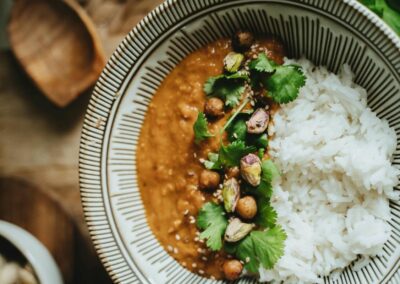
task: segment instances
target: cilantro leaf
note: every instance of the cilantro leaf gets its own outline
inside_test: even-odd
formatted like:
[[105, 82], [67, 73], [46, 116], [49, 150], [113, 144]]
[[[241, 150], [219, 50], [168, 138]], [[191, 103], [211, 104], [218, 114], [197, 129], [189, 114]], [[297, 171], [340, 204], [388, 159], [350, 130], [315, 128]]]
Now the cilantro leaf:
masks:
[[247, 74], [237, 72], [230, 75], [220, 75], [213, 77], [208, 78], [204, 85], [203, 89], [205, 93], [209, 96], [213, 96], [218, 97], [224, 100], [226, 106], [233, 107], [239, 103], [241, 96], [245, 89], [245, 82], [248, 78]]
[[302, 71], [301, 67], [293, 65], [283, 65], [277, 67], [275, 73], [270, 76], [266, 78], [264, 84], [268, 91], [267, 94], [269, 96], [276, 102], [282, 104], [290, 102], [297, 98], [299, 93], [299, 89], [305, 85], [306, 78]]
[[254, 252], [256, 256], [259, 260], [264, 268], [268, 269], [272, 269], [277, 261], [283, 256], [284, 252], [284, 243], [287, 237], [286, 233], [282, 229], [281, 227], [277, 226], [273, 228], [266, 231], [253, 231], [250, 236], [252, 237], [253, 244], [254, 248]]
[[226, 128], [226, 131], [228, 135], [228, 140], [231, 142], [236, 140], [240, 140], [244, 141], [246, 138], [247, 134], [247, 130], [246, 119], [242, 116], [237, 118]]
[[276, 225], [277, 213], [274, 208], [270, 205], [269, 200], [265, 198], [258, 198], [257, 203], [257, 214], [255, 219], [255, 223], [260, 226], [264, 228], [271, 228], [275, 226]]
[[205, 160], [204, 163], [205, 168], [211, 170], [217, 170], [221, 169], [221, 165], [219, 161], [219, 154], [211, 152], [209, 152], [208, 155], [208, 160]]
[[280, 173], [278, 169], [274, 163], [270, 159], [262, 162], [261, 169], [262, 167], [262, 174], [261, 179], [267, 183], [269, 183], [271, 184], [276, 177], [280, 176]]
[[277, 64], [272, 60], [268, 59], [267, 55], [263, 52], [261, 53], [259, 53], [257, 58], [250, 61], [248, 66], [250, 70], [254, 70], [260, 72], [262, 72], [271, 73], [275, 71]]
[[246, 146], [244, 141], [238, 140], [236, 140], [226, 146], [222, 145], [219, 151], [219, 159], [222, 165], [226, 167], [231, 167], [238, 166], [242, 157], [248, 154], [256, 151], [256, 147], [252, 146]]
[[272, 196], [273, 190], [271, 183], [267, 182], [262, 178], [260, 183], [256, 188], [252, 188], [252, 192], [259, 198], [264, 198], [268, 199]]
[[245, 239], [233, 244], [225, 244], [224, 248], [226, 252], [236, 255], [236, 257], [245, 263], [244, 267], [251, 273], [257, 273], [260, 267], [260, 263], [265, 269], [272, 269], [278, 260], [282, 257], [284, 253], [285, 241], [287, 237], [285, 233], [279, 225], [273, 228], [265, 231], [252, 231]]
[[224, 211], [222, 206], [216, 204], [211, 202], [207, 202], [200, 210], [197, 219], [197, 224], [198, 228], [204, 230], [200, 235], [200, 239], [207, 239], [206, 243], [209, 248], [214, 251], [219, 251], [222, 247], [222, 237], [228, 224], [226, 217], [224, 215]]
[[199, 111], [197, 119], [193, 126], [194, 133], [195, 137], [195, 143], [197, 144], [201, 142], [203, 140], [213, 136], [213, 135], [209, 133], [207, 123], [208, 123], [204, 113]]
[[260, 159], [260, 160], [264, 158], [263, 157], [265, 153], [265, 149], [263, 148], [261, 148], [259, 149], [257, 154]]
[[250, 145], [253, 145], [259, 148], [266, 148], [268, 145], [268, 135], [265, 133], [261, 133], [263, 134], [254, 134], [248, 135], [247, 143]]

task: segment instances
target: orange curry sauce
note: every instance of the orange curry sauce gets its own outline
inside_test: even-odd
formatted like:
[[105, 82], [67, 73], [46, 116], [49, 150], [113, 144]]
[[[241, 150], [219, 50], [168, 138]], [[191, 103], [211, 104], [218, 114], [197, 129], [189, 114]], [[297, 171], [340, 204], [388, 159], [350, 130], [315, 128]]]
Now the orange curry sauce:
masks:
[[[218, 138], [209, 139], [198, 146], [194, 143], [193, 125], [199, 112], [203, 110], [206, 97], [203, 91], [203, 84], [209, 77], [221, 74], [223, 69], [223, 58], [232, 50], [230, 39], [221, 39], [197, 50], [192, 53], [179, 63], [165, 79], [157, 91], [149, 107], [141, 132], [139, 144], [137, 151], [137, 165], [139, 186], [146, 213], [148, 223], [156, 237], [167, 251], [173, 257], [184, 267], [202, 276], [219, 279], [223, 279], [222, 264], [228, 256], [223, 253], [213, 253], [207, 250], [204, 242], [198, 239], [199, 231], [196, 226], [196, 219], [198, 211], [206, 201], [218, 201], [210, 192], [206, 192], [199, 189], [199, 175], [204, 168], [198, 159], [206, 159], [209, 151], [217, 152], [219, 148], [219, 142]], [[281, 43], [273, 39], [256, 40], [256, 51], [267, 50], [270, 58], [281, 64], [283, 63], [284, 49]], [[223, 118], [210, 122], [209, 129], [211, 133], [217, 133], [226, 120], [227, 115]]]

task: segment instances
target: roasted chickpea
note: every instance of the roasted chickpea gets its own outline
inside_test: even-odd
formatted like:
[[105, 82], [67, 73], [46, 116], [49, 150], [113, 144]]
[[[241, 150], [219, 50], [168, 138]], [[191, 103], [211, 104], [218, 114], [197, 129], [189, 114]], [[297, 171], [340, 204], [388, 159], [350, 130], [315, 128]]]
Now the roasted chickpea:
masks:
[[226, 173], [227, 177], [230, 178], [235, 177], [233, 178], [238, 178], [240, 174], [240, 170], [239, 167], [231, 167], [233, 168], [229, 168]]
[[217, 188], [220, 182], [220, 175], [216, 172], [208, 170], [203, 170], [200, 175], [200, 182], [199, 180], [200, 188], [203, 189], [210, 190], [215, 189]]
[[237, 260], [233, 259], [232, 260], [228, 260], [224, 262], [223, 267], [223, 271], [226, 279], [231, 281], [235, 280], [239, 278], [242, 272], [243, 268], [243, 266], [241, 262]]
[[257, 206], [256, 202], [254, 198], [250, 196], [246, 196], [238, 200], [236, 207], [236, 211], [242, 218], [247, 219], [251, 219], [256, 215], [257, 211]]
[[250, 48], [254, 41], [254, 37], [253, 34], [247, 31], [238, 31], [233, 37], [232, 42], [233, 48], [238, 51], [242, 51], [241, 52], [248, 50]]
[[208, 116], [216, 117], [221, 116], [224, 114], [224, 103], [221, 99], [213, 97], [208, 99], [207, 98], [204, 109], [205, 114]]

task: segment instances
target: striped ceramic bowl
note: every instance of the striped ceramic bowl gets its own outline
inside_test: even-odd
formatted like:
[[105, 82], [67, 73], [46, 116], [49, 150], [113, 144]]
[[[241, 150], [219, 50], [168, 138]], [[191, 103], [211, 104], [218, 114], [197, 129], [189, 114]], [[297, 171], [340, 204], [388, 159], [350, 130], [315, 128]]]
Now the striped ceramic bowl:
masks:
[[[109, 61], [97, 83], [91, 98], [83, 128], [80, 149], [80, 176], [81, 194], [87, 223], [96, 249], [112, 279], [117, 283], [210, 283], [215, 282], [196, 275], [183, 268], [163, 250], [147, 225], [144, 210], [138, 188], [136, 174], [135, 150], [140, 130], [149, 102], [163, 79], [179, 61], [192, 51], [221, 37], [228, 37], [239, 28], [248, 29], [257, 33], [275, 34], [282, 38], [288, 49], [289, 56], [297, 58], [304, 55], [318, 65], [325, 65], [335, 73], [343, 63], [348, 63], [356, 74], [355, 81], [369, 91], [368, 104], [381, 118], [385, 118], [400, 133], [400, 40], [379, 18], [355, 1], [344, 0], [169, 0], [149, 14], [126, 36]], [[392, 202], [391, 237], [384, 247], [383, 255], [372, 259], [366, 267], [359, 271], [353, 271], [351, 266], [343, 271], [338, 280], [324, 278], [325, 283], [400, 283], [400, 203]], [[400, 143], [394, 157], [394, 164], [400, 165]], [[247, 283], [253, 281], [246, 279], [239, 282]]]

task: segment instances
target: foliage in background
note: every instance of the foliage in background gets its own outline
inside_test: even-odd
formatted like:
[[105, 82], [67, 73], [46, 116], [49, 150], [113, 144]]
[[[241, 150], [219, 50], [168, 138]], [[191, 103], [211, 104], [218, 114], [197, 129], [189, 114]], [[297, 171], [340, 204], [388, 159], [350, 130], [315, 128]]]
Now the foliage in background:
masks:
[[400, 4], [398, 4], [397, 0], [361, 0], [359, 1], [380, 17], [400, 36]]

